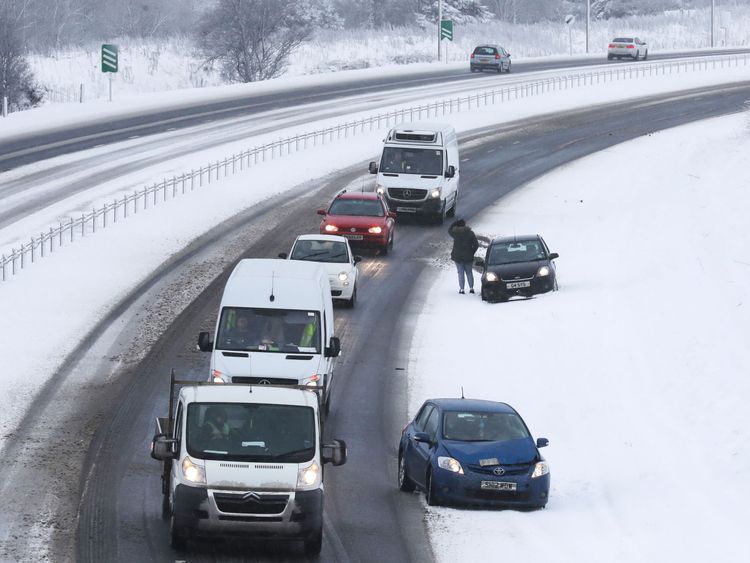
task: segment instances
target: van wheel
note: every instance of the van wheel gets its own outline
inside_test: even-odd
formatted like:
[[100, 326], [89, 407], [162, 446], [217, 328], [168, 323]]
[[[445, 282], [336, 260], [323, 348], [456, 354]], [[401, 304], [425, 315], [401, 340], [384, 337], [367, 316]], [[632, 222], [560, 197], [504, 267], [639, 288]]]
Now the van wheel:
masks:
[[448, 210], [447, 215], [449, 217], [455, 217], [457, 207], [458, 193], [459, 192], [456, 192], [453, 203], [450, 209]]
[[174, 549], [183, 550], [186, 546], [187, 538], [182, 528], [177, 526], [175, 522], [175, 518], [173, 512], [170, 519], [170, 544]]
[[304, 550], [305, 554], [310, 555], [316, 555], [320, 554], [322, 547], [322, 527], [321, 527], [308, 538], [304, 540]]
[[435, 215], [435, 223], [438, 225], [442, 225], [446, 216], [446, 212], [445, 203], [443, 201], [441, 209], [437, 215]]

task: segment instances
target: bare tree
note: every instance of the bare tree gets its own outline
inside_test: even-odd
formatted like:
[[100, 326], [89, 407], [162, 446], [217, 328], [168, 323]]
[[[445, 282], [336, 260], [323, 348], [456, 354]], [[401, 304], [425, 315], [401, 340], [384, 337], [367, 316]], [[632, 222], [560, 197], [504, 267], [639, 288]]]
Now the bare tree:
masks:
[[16, 3], [9, 0], [0, 0], [0, 98], [7, 96], [11, 109], [20, 109], [36, 105], [41, 101], [42, 97], [40, 92], [35, 84], [33, 75], [25, 58], [25, 48], [21, 32], [23, 28], [26, 6], [23, 2]]
[[290, 53], [309, 37], [312, 30], [312, 22], [309, 14], [300, 9], [304, 4], [291, 0], [218, 0], [217, 6], [208, 14], [201, 27], [200, 34], [200, 44], [209, 63], [218, 62], [221, 66], [224, 74], [228, 79], [249, 82], [268, 79], [278, 76], [284, 71]]

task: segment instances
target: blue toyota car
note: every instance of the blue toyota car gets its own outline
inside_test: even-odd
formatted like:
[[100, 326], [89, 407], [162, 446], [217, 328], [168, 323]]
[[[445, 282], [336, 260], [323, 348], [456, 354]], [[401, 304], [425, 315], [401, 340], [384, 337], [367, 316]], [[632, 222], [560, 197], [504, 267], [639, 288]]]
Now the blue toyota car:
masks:
[[549, 466], [538, 449], [548, 445], [548, 439], [538, 438], [535, 443], [523, 420], [513, 408], [503, 402], [463, 399], [433, 399], [425, 402], [414, 419], [403, 430], [398, 453], [398, 483], [400, 490], [409, 492], [418, 489], [425, 491], [427, 503], [433, 505], [452, 503], [500, 507], [543, 508], [547, 504], [550, 485]]

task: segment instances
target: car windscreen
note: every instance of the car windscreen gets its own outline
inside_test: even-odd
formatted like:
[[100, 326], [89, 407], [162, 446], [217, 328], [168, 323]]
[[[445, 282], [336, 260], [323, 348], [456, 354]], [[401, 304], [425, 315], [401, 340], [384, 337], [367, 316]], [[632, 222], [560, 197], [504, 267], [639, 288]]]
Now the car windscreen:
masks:
[[332, 215], [359, 216], [365, 216], [382, 217], [386, 215], [382, 205], [379, 200], [371, 199], [349, 199], [339, 198], [334, 201], [327, 212]]
[[428, 175], [435, 176], [439, 176], [443, 174], [443, 151], [438, 149], [419, 149], [396, 147], [386, 147], [383, 152], [381, 163], [381, 172], [387, 173]]
[[501, 265], [533, 261], [545, 259], [546, 255], [538, 240], [522, 241], [502, 243], [492, 243], [487, 251], [486, 264], [490, 266], [495, 265]]
[[633, 38], [615, 38], [613, 41], [613, 43], [631, 43], [633, 42]]
[[320, 315], [318, 311], [256, 308], [223, 307], [219, 323], [219, 329], [215, 347], [220, 350], [253, 351], [276, 353], [320, 353], [321, 345]]
[[476, 55], [495, 55], [497, 51], [496, 50], [495, 48], [491, 47], [484, 46], [480, 46], [475, 48], [474, 53]]
[[188, 453], [195, 458], [228, 461], [244, 461], [290, 463], [301, 463], [311, 460], [315, 454], [315, 422], [314, 411], [311, 407], [287, 405], [227, 403], [207, 403], [197, 402], [189, 404], [187, 412], [186, 443]]
[[347, 244], [341, 241], [319, 240], [311, 240], [303, 239], [296, 242], [292, 251], [290, 258], [294, 260], [341, 263], [347, 263], [349, 260]]
[[466, 441], [500, 441], [529, 438], [530, 436], [525, 425], [518, 415], [514, 413], [473, 411], [449, 411], [444, 413], [443, 420], [443, 438], [447, 440]]

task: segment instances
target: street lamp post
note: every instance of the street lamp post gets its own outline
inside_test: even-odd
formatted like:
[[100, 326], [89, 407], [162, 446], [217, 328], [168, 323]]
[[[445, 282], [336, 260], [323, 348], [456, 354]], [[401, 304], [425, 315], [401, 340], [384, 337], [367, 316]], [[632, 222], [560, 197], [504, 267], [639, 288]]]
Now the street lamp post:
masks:
[[591, 0], [587, 0], [586, 11], [586, 44], [585, 46], [587, 55], [589, 52], [589, 42], [590, 20], [590, 8]]
[[711, 3], [710, 18], [711, 16], [711, 28], [710, 35], [711, 43], [711, 47], [715, 47], [714, 38], [714, 16], [715, 0], [712, 0]]
[[437, 57], [438, 63], [441, 59], [441, 33], [442, 11], [442, 0], [438, 0], [438, 10], [437, 33]]

